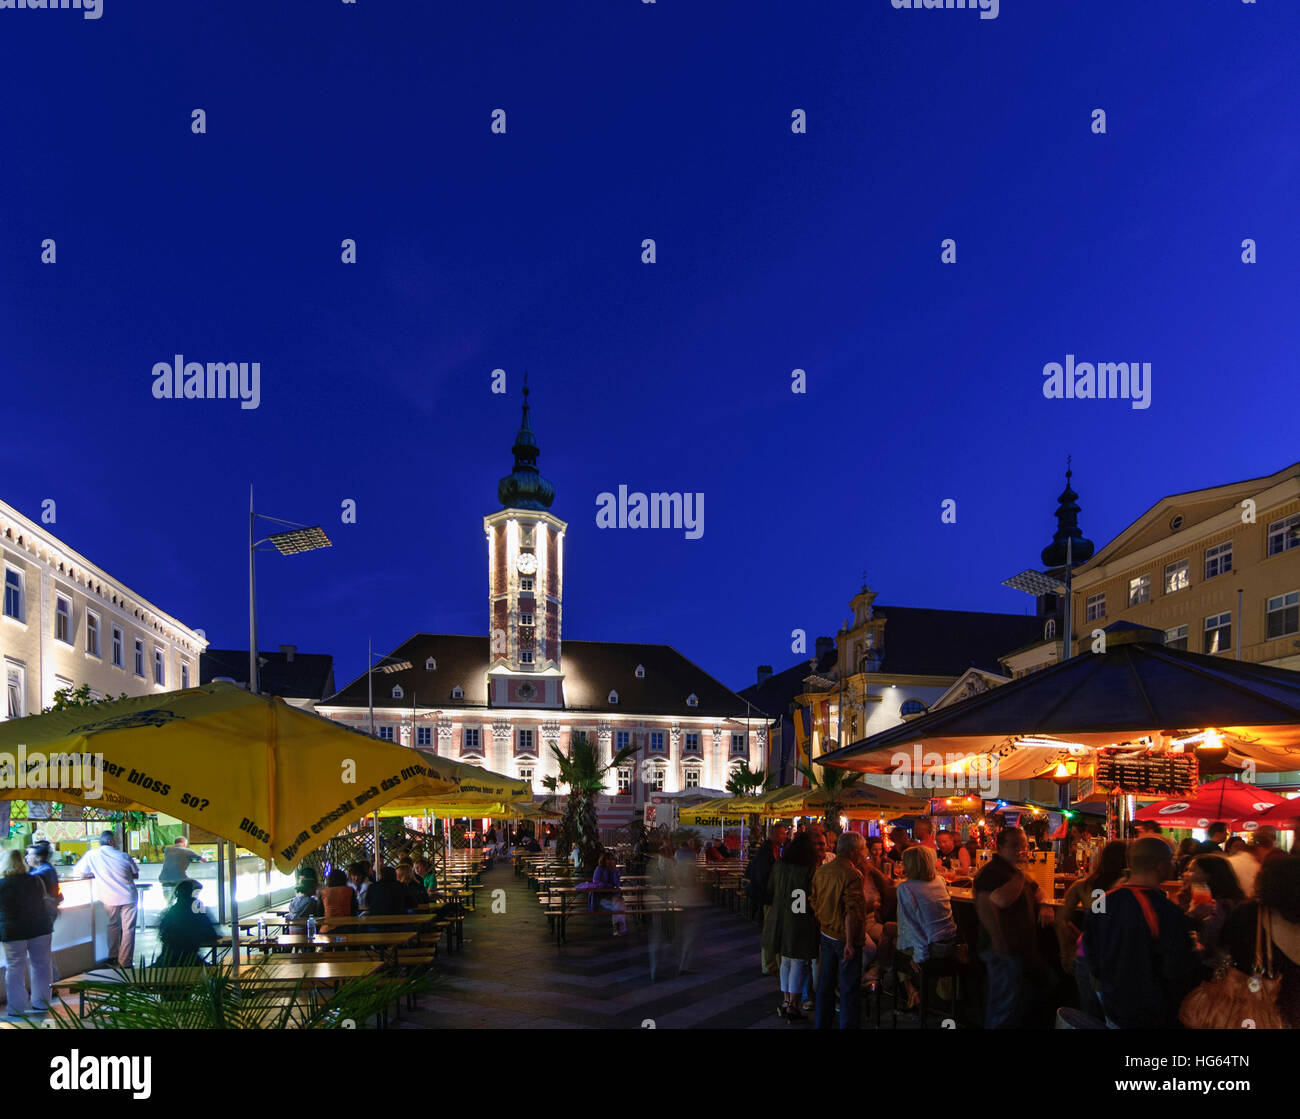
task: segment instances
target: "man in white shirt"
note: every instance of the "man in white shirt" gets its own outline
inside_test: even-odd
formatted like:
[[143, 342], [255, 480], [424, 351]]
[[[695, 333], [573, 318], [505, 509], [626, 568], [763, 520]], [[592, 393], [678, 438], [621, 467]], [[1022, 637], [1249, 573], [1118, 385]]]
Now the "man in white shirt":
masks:
[[95, 896], [103, 905], [108, 916], [108, 956], [124, 967], [132, 967], [134, 960], [134, 944], [137, 907], [136, 880], [140, 874], [135, 860], [117, 849], [113, 831], [105, 831], [100, 834], [99, 847], [88, 850], [71, 870], [73, 875], [92, 875], [95, 880]]

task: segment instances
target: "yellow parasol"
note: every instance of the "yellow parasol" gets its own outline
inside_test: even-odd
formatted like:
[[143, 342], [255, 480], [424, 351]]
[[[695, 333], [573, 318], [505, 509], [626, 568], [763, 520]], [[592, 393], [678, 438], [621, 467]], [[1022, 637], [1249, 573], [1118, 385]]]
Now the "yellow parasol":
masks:
[[[288, 871], [342, 828], [398, 796], [431, 799], [454, 793], [459, 786], [447, 763], [356, 732], [330, 720], [228, 684], [213, 684], [187, 690], [68, 709], [0, 723], [0, 799], [41, 799], [165, 813], [201, 826]], [[44, 797], [35, 797], [28, 776], [45, 770]], [[94, 759], [102, 757], [101, 778], [95, 778]]]

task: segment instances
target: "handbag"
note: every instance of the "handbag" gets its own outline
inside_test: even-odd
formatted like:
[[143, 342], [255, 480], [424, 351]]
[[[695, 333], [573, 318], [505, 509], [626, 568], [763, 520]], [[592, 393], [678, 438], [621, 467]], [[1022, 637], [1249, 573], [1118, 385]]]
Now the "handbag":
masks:
[[1286, 1029], [1277, 1005], [1282, 978], [1274, 973], [1271, 919], [1265, 920], [1265, 909], [1261, 904], [1257, 912], [1256, 944], [1252, 973], [1247, 975], [1226, 961], [1214, 978], [1202, 983], [1186, 997], [1181, 1006], [1179, 1017], [1184, 1026], [1194, 1029]]

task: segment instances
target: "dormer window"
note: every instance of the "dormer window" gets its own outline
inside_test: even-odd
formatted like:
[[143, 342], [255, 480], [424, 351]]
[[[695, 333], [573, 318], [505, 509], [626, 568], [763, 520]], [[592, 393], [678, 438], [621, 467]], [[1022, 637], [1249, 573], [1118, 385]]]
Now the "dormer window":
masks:
[[617, 691], [611, 691], [608, 696], [608, 703], [612, 705], [618, 704], [619, 698]]
[[404, 694], [403, 689], [399, 686], [394, 686], [392, 689], [392, 699], [404, 699]]
[[425, 670], [428, 671], [436, 670], [437, 666], [437, 661], [432, 657], [426, 658], [425, 666]]
[[698, 696], [693, 693], [687, 697], [686, 703], [688, 707], [698, 707], [699, 701]]
[[457, 685], [452, 689], [451, 698], [454, 700], [464, 700], [464, 692], [461, 686]]
[[637, 664], [635, 671], [636, 678], [641, 679], [645, 678], [646, 672], [643, 665]]

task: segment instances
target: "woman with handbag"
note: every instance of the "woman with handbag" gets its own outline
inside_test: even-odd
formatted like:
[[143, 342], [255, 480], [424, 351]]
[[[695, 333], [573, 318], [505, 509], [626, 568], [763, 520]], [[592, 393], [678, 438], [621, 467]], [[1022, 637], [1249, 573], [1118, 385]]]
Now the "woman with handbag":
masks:
[[1256, 900], [1236, 906], [1219, 937], [1231, 960], [1214, 979], [1204, 983], [1189, 995], [1181, 1007], [1180, 1020], [1188, 1027], [1206, 1029], [1259, 1029], [1300, 1028], [1300, 855], [1271, 859], [1261, 870], [1256, 883]]

